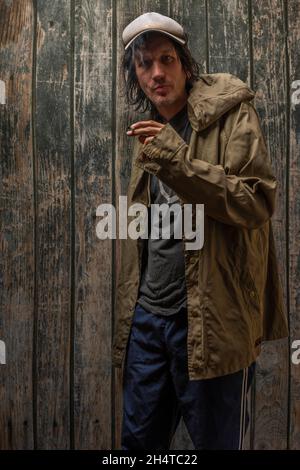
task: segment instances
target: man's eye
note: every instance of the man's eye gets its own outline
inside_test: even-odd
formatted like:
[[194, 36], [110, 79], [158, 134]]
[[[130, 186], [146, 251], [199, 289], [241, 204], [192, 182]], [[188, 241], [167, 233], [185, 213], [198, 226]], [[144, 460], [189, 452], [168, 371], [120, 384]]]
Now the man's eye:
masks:
[[163, 61], [166, 63], [169, 63], [173, 61], [173, 57], [168, 55], [167, 55], [163, 57]]
[[139, 63], [140, 68], [141, 67], [148, 68], [150, 65], [150, 61], [146, 60], [145, 60]]

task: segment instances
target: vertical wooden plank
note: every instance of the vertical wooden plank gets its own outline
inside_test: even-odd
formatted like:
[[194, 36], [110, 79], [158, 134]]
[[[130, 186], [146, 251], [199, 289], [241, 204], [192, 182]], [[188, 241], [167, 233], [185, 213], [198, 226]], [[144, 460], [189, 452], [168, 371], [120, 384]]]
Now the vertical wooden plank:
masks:
[[[181, 24], [188, 35], [188, 45], [194, 58], [198, 61], [202, 73], [206, 72], [207, 68], [207, 48], [206, 25], [206, 4], [205, 0], [178, 0], [170, 2], [170, 16]], [[194, 447], [183, 420], [181, 419], [175, 434], [171, 445], [171, 449], [182, 450], [194, 449]]]
[[37, 1], [37, 17], [44, 35], [44, 41], [37, 53], [36, 100], [36, 151], [37, 221], [38, 227], [36, 245], [37, 306], [36, 347], [36, 372], [37, 448], [42, 449], [68, 449], [70, 444], [70, 327], [72, 314], [71, 305], [71, 198], [72, 188], [71, 169], [70, 112], [70, 0], [48, 2], [44, 0]]
[[[284, 289], [286, 299], [286, 198], [286, 169], [287, 147], [285, 103], [286, 99], [286, 79], [284, 11], [284, 2], [280, 0], [269, 0], [265, 2], [253, 0], [252, 5], [253, 74], [253, 85], [256, 92], [255, 105], [260, 115], [263, 130], [271, 158], [274, 171], [278, 179], [277, 205], [275, 214], [272, 219], [281, 279]], [[287, 339], [265, 343], [257, 365], [256, 377], [255, 422], [254, 449], [284, 449], [287, 445], [287, 416], [288, 394], [288, 354]]]
[[34, 205], [32, 189], [33, 168], [32, 159], [31, 92], [32, 82], [33, 12], [31, 0], [9, 2], [0, 0], [0, 78], [1, 84], [0, 119], [0, 160], [1, 164], [0, 215], [1, 224], [0, 237], [1, 243], [0, 280], [0, 340], [4, 342], [6, 351], [5, 364], [0, 363], [0, 449], [33, 449], [32, 386], [32, 349], [34, 294]]
[[248, 19], [248, 0], [210, 0], [207, 4], [209, 57], [209, 73], [220, 72], [228, 72], [236, 75], [242, 80], [250, 83], [250, 69], [249, 56], [250, 58]]
[[205, 0], [175, 0], [170, 2], [170, 16], [181, 24], [188, 36], [188, 45], [194, 58], [200, 65], [201, 72], [204, 73], [207, 71], [207, 51], [206, 22], [206, 4]]
[[[122, 94], [123, 91], [120, 70], [120, 63], [124, 49], [122, 41], [122, 31], [130, 22], [138, 16], [144, 13], [153, 11], [168, 15], [169, 1], [149, 0], [142, 0], [138, 2], [132, 2], [128, 0], [121, 0], [115, 3], [116, 13], [116, 51], [115, 51], [117, 63], [116, 86], [116, 108], [117, 112], [116, 127], [116, 150], [115, 179], [116, 183], [115, 194], [115, 199], [118, 204], [119, 195], [126, 195], [130, 176], [132, 155], [132, 142], [126, 135], [126, 130], [128, 125], [138, 119], [138, 114], [134, 112], [133, 107], [128, 107]], [[121, 444], [120, 438], [121, 434], [122, 412], [122, 370], [116, 367], [115, 372], [115, 406], [114, 410], [115, 418], [115, 425], [114, 448], [121, 449]], [[116, 255], [115, 259], [116, 273], [119, 268], [120, 249], [119, 240], [117, 240], [116, 247]]]
[[[290, 261], [289, 277], [290, 309], [290, 331], [291, 353], [295, 353], [299, 357], [297, 350], [300, 347], [294, 342], [300, 340], [300, 323], [299, 304], [300, 282], [300, 255], [299, 251], [300, 243], [300, 196], [299, 192], [300, 180], [300, 163], [299, 159], [300, 149], [300, 26], [300, 3], [296, 0], [291, 0], [288, 4], [288, 40], [289, 62], [288, 88], [289, 98], [290, 136], [289, 134], [290, 158], [289, 187], [289, 239]], [[300, 365], [294, 359], [291, 363], [290, 414], [290, 428], [289, 443], [291, 449], [300, 449]]]
[[74, 394], [75, 414], [75, 449], [110, 449], [112, 444], [111, 387], [112, 373], [111, 364], [112, 314], [111, 304], [112, 288], [112, 240], [99, 240], [96, 235], [96, 209], [99, 204], [112, 203], [113, 166], [112, 135], [113, 115], [112, 88], [112, 1], [85, 0], [75, 2], [75, 192], [76, 196], [75, 211], [76, 227], [75, 231], [76, 243], [75, 352]]

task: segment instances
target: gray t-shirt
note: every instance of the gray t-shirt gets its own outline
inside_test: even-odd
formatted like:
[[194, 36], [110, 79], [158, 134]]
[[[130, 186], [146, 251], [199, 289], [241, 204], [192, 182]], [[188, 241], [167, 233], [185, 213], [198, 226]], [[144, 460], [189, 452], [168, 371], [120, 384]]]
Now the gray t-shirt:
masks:
[[[186, 307], [186, 299], [185, 268], [183, 240], [174, 238], [174, 224], [180, 223], [177, 211], [174, 215], [170, 210], [170, 239], [161, 239], [161, 231], [158, 239], [152, 239], [149, 233], [148, 239], [143, 240], [142, 272], [137, 303], [141, 305], [145, 310], [155, 314], [168, 315], [174, 314], [184, 307]], [[157, 177], [151, 174], [151, 204], [168, 204], [170, 208], [174, 203], [180, 206], [180, 202], [177, 194]], [[192, 129], [188, 118], [187, 105], [178, 112], [169, 122], [180, 136], [189, 144]], [[151, 211], [148, 207], [148, 224], [149, 232], [151, 231]], [[167, 122], [159, 116], [155, 119], [163, 122]], [[159, 218], [161, 227], [162, 214], [160, 211]], [[180, 211], [183, 217], [181, 208]]]

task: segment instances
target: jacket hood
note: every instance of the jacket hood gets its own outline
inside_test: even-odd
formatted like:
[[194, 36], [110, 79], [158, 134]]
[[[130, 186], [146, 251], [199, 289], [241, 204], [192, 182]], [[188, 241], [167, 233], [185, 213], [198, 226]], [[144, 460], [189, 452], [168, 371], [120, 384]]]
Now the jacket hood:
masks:
[[249, 88], [247, 84], [234, 75], [227, 73], [214, 73], [210, 74], [201, 74], [199, 80], [195, 82], [189, 94], [188, 101], [188, 114], [191, 125], [194, 130], [199, 131], [204, 129], [214, 122], [224, 114], [239, 103], [245, 100], [251, 100], [255, 97], [255, 92]]

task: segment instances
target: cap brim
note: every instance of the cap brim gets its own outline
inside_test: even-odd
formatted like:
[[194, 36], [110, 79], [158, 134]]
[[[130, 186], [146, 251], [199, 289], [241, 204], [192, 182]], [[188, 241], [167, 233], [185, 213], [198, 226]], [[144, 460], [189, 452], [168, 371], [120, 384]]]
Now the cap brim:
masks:
[[129, 47], [136, 38], [145, 33], [149, 31], [156, 31], [166, 35], [170, 37], [176, 41], [177, 42], [183, 45], [184, 44], [187, 42], [183, 39], [179, 38], [176, 36], [172, 34], [167, 32], [160, 29], [154, 28], [150, 28], [143, 31], [142, 31], [136, 35], [128, 42], [124, 48], [125, 48], [125, 50]]

